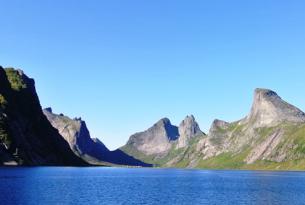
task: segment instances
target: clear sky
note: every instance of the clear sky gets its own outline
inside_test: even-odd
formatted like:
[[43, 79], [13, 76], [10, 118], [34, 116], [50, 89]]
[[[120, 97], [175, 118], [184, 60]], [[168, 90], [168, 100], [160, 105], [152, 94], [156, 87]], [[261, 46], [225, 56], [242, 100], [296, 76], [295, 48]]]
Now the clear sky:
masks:
[[230, 0], [183, 0], [122, 0], [96, 1], [58, 0], [32, 1], [0, 0], [0, 46], [0, 65], [20, 68], [36, 80], [36, 86], [43, 107], [51, 106], [56, 113], [63, 113], [71, 117], [81, 116], [87, 123], [92, 136], [100, 138], [109, 148], [113, 149], [125, 144], [129, 136], [135, 132], [144, 130], [163, 117], [169, 117], [174, 124], [178, 124], [188, 114], [194, 114], [202, 129], [207, 132], [212, 121], [216, 118], [232, 121], [242, 118], [249, 112], [252, 101], [253, 91], [256, 87], [261, 87], [273, 89], [286, 100], [304, 110], [305, 109], [305, 1], [288, 0], [242, 0], [238, 1]]

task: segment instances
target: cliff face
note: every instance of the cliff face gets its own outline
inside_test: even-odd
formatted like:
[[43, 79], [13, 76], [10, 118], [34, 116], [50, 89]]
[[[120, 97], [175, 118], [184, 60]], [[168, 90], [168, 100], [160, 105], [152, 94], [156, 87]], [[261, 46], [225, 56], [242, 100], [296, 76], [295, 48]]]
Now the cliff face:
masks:
[[74, 154], [69, 148], [68, 144], [51, 125], [43, 114], [35, 88], [35, 83], [33, 79], [29, 78], [20, 70], [15, 70], [10, 68], [6, 69], [0, 68], [0, 151], [0, 163], [3, 164], [30, 165], [63, 165], [76, 166], [85, 165], [86, 163]]
[[201, 130], [193, 115], [188, 116], [180, 123], [179, 127], [172, 125], [169, 119], [165, 118], [161, 119], [150, 128], [145, 131], [132, 135], [125, 146], [115, 151], [109, 151], [103, 143], [97, 139], [92, 139], [85, 122], [79, 118], [71, 119], [67, 116], [54, 114], [50, 108], [42, 111], [36, 91], [34, 80], [26, 76], [21, 70], [0, 68], [0, 165], [34, 165], [79, 166], [91, 164], [100, 165], [115, 165], [148, 166], [152, 165], [167, 167], [184, 167], [216, 169], [305, 169], [305, 112], [286, 102], [273, 91], [266, 89], [256, 89], [251, 110], [245, 118], [231, 123], [220, 120], [214, 120], [207, 136]]
[[[58, 115], [53, 113], [51, 108], [48, 108], [43, 110], [43, 112], [54, 128], [56, 128], [61, 135], [69, 144], [72, 151], [79, 156], [92, 155], [92, 153], [96, 152], [95, 147], [96, 143], [92, 138], [91, 140], [90, 134], [85, 122], [79, 118], [71, 119], [69, 117], [65, 116], [62, 114]], [[105, 145], [100, 142], [99, 143], [99, 152], [102, 154], [109, 151], [106, 147]]]
[[[134, 147], [126, 146], [122, 148], [132, 155], [145, 161], [153, 163], [159, 166], [172, 167], [191, 167], [215, 169], [305, 169], [305, 115], [301, 110], [286, 102], [273, 91], [266, 89], [256, 89], [254, 93], [253, 105], [249, 114], [243, 119], [231, 123], [220, 120], [215, 120], [212, 125], [207, 136], [199, 130], [192, 117], [187, 117], [181, 124], [179, 128], [179, 136], [176, 141], [173, 141], [170, 149], [163, 156], [148, 155], [135, 149]], [[187, 137], [187, 141], [183, 136], [192, 136], [190, 135], [198, 137]]]
[[61, 135], [69, 144], [71, 149], [76, 155], [80, 157], [87, 162], [91, 164], [100, 165], [119, 165], [142, 166], [149, 166], [149, 164], [146, 164], [129, 156], [123, 152], [118, 150], [114, 151], [109, 151], [107, 148], [100, 140], [91, 138], [90, 134], [85, 122], [79, 118], [72, 119], [62, 114], [58, 115], [53, 113], [51, 107], [43, 110], [44, 113], [54, 128], [56, 128]]
[[165, 118], [160, 120], [147, 130], [143, 132], [137, 133], [131, 136], [128, 142], [127, 141], [127, 146], [133, 147], [135, 149], [140, 152], [142, 152], [146, 155], [161, 155], [165, 153], [172, 148], [172, 141], [175, 141], [178, 137], [179, 136], [178, 129], [177, 127], [172, 125], [169, 119]]
[[[304, 114], [301, 110], [286, 102], [273, 91], [265, 89], [256, 89], [254, 93], [253, 105], [249, 114], [244, 118], [238, 121], [230, 123], [219, 120], [214, 121], [207, 137], [201, 139], [195, 144], [188, 149], [180, 159], [180, 165], [191, 167], [226, 169], [305, 169], [305, 163], [304, 159], [305, 155], [304, 149], [305, 137], [305, 122]], [[168, 163], [169, 166], [175, 166], [175, 164]]]
[[126, 145], [121, 148], [120, 149], [130, 155], [145, 162], [157, 165], [160, 165], [163, 161], [167, 160], [168, 156], [175, 156], [180, 150], [188, 147], [191, 143], [194, 140], [201, 136], [206, 136], [200, 129], [198, 124], [195, 120], [193, 115], [188, 116], [181, 122], [179, 127], [172, 125], [168, 118], [164, 118], [160, 120], [151, 127], [145, 131], [137, 133], [131, 136], [128, 141]]
[[179, 128], [179, 136], [178, 143], [176, 148], [179, 149], [179, 148], [183, 148], [189, 145], [189, 141], [194, 137], [198, 136], [205, 135], [200, 129], [199, 125], [198, 124], [195, 120], [195, 118], [193, 115], [189, 115], [191, 116], [188, 116], [180, 123]]
[[301, 123], [305, 122], [305, 114], [301, 110], [290, 104], [286, 102], [279, 97], [276, 92], [266, 89], [256, 89], [254, 93], [254, 98], [253, 103], [250, 114], [247, 117], [243, 122], [246, 123], [250, 123], [254, 127], [273, 126], [283, 122]]
[[[286, 102], [273, 91], [266, 89], [256, 89], [254, 93], [253, 105], [248, 116], [241, 120], [231, 123], [224, 123], [223, 126], [215, 127], [217, 129], [211, 129], [209, 136], [209, 142], [215, 149], [205, 150], [210, 154], [206, 155], [218, 158], [225, 155], [235, 158], [234, 162], [237, 167], [243, 167], [247, 168], [256, 167], [260, 168], [263, 164], [281, 167], [285, 168], [287, 163], [294, 163], [298, 166], [302, 164], [300, 161], [305, 156], [302, 147], [305, 140], [305, 134], [302, 134], [305, 124], [304, 114], [301, 110]], [[204, 157], [205, 160], [204, 165], [208, 157]]]

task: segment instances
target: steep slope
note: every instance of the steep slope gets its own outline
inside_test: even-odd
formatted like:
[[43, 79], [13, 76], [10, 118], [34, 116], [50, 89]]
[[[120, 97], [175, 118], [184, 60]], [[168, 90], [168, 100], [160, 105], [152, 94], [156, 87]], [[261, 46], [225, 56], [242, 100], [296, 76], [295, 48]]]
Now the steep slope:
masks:
[[5, 70], [0, 66], [0, 164], [31, 165], [64, 165], [75, 166], [86, 165], [86, 163], [74, 154], [69, 148], [68, 144], [51, 125], [43, 114], [35, 88], [34, 80], [29, 78], [20, 70], [15, 70], [11, 68], [5, 69]]
[[76, 118], [72, 119], [62, 114], [58, 115], [53, 113], [51, 108], [43, 109], [43, 112], [54, 128], [56, 128], [62, 136], [69, 144], [71, 149], [75, 154], [83, 159], [87, 162], [91, 164], [102, 165], [107, 165], [114, 164], [119, 165], [142, 166], [149, 166], [149, 164], [146, 164], [129, 156], [123, 152], [118, 150], [114, 151], [109, 151], [107, 148], [100, 140], [91, 138], [90, 134], [85, 122], [80, 118]]
[[[266, 89], [256, 89], [254, 93], [254, 98], [252, 107], [250, 113], [244, 118], [238, 121], [230, 123], [220, 120], [215, 120], [212, 125], [208, 135], [202, 134], [197, 123], [191, 117], [187, 117], [181, 124], [179, 128], [179, 135], [176, 140], [169, 142], [170, 146], [167, 146], [167, 151], [161, 156], [152, 154], [148, 151], [136, 149], [127, 145], [121, 148], [131, 155], [142, 159], [143, 161], [152, 163], [157, 166], [174, 167], [204, 168], [211, 169], [276, 169], [280, 170], [295, 169], [305, 169], [305, 115], [301, 110], [286, 102], [273, 91]], [[136, 145], [137, 138], [132, 137], [131, 140]], [[184, 126], [188, 124], [192, 124], [192, 126], [188, 125], [188, 130]], [[198, 136], [185, 138], [182, 136], [191, 136]], [[158, 142], [153, 144], [158, 147]], [[142, 149], [148, 148], [142, 145]]]
[[206, 135], [200, 130], [200, 128], [193, 115], [189, 115], [191, 116], [188, 116], [180, 123], [179, 128], [179, 134], [180, 136], [178, 140], [177, 149], [186, 147], [187, 146], [188, 146], [190, 140], [194, 137], [202, 135]]
[[153, 164], [157, 166], [161, 166], [176, 157], [183, 150], [187, 149], [190, 144], [199, 137], [205, 135], [200, 129], [198, 124], [195, 120], [194, 116], [191, 115], [186, 117], [180, 124], [179, 128], [171, 124], [170, 120], [168, 118], [164, 118], [160, 120], [147, 130], [143, 132], [137, 133], [131, 136], [128, 141], [126, 145], [121, 148], [120, 149], [130, 155], [147, 163]]
[[276, 92], [266, 89], [256, 89], [254, 95], [254, 101], [250, 113], [247, 117], [242, 123], [250, 123], [254, 127], [273, 126], [279, 124], [277, 123], [286, 122], [299, 123], [305, 122], [305, 114], [301, 110], [290, 104], [286, 102], [279, 97]]
[[143, 132], [137, 133], [131, 136], [128, 142], [127, 141], [127, 146], [130, 146], [141, 152], [142, 152], [146, 155], [162, 155], [168, 151], [171, 147], [172, 146], [171, 142], [177, 139], [179, 134], [178, 133], [178, 129], [177, 127], [172, 125], [169, 119], [165, 118], [160, 120], [150, 128], [147, 130]]
[[231, 123], [215, 120], [212, 125], [208, 137], [200, 140], [190, 148], [187, 154], [197, 153], [190, 158], [184, 157], [180, 163], [190, 167], [230, 169], [305, 169], [305, 122], [304, 113], [299, 109], [283, 100], [273, 91], [265, 89], [256, 89], [254, 95], [254, 99], [251, 111], [248, 116], [241, 120]]

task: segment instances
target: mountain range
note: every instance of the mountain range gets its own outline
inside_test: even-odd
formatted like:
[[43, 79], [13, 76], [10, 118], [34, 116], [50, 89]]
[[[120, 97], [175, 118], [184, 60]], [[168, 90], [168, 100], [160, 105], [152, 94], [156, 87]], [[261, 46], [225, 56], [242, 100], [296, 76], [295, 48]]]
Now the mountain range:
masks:
[[301, 170], [305, 169], [305, 116], [304, 112], [283, 100], [276, 92], [268, 89], [255, 89], [253, 103], [248, 115], [241, 119], [234, 122], [228, 122], [216, 119], [212, 124], [208, 133], [204, 133], [200, 128], [193, 115], [186, 116], [184, 120], [177, 126], [173, 125], [167, 117], [158, 121], [151, 127], [144, 131], [136, 133], [130, 137], [126, 145], [114, 151], [110, 151], [100, 140], [91, 137], [85, 122], [80, 118], [70, 118], [62, 114], [54, 114], [51, 108], [42, 110], [36, 93], [34, 80], [26, 76], [23, 71], [10, 68], [0, 68], [0, 165], [29, 165], [33, 166], [42, 165], [65, 166], [141, 166], [220, 169]]
[[[171, 125], [168, 119], [160, 121], [146, 131], [131, 136], [127, 144], [121, 148], [125, 152], [130, 155], [145, 162], [164, 167], [179, 167], [196, 168], [219, 169], [305, 169], [305, 114], [299, 109], [281, 99], [276, 92], [266, 89], [256, 89], [254, 93], [254, 98], [252, 107], [250, 112], [245, 118], [231, 123], [216, 119], [213, 123], [207, 135], [201, 132], [198, 125], [193, 117], [187, 117], [181, 124], [176, 138], [172, 138], [168, 133], [160, 131], [170, 126], [177, 130], [176, 127]], [[150, 135], [150, 143], [157, 139], [163, 138], [163, 145], [164, 149], [155, 149], [155, 146], [145, 146], [148, 144], [142, 139], [146, 139]], [[189, 133], [186, 141], [183, 133]], [[184, 146], [181, 146], [181, 140], [184, 141]], [[183, 132], [179, 130], [187, 130], [187, 132]], [[184, 129], [180, 128], [183, 124]]]

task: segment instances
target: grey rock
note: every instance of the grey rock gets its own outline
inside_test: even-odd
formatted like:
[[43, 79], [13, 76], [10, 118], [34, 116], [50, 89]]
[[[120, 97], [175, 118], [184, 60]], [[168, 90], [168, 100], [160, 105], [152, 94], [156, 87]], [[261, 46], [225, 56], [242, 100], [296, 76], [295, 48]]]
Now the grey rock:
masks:
[[45, 115], [48, 119], [54, 128], [56, 128], [61, 135], [69, 144], [71, 149], [76, 155], [80, 157], [87, 162], [91, 164], [101, 164], [106, 163], [119, 165], [142, 166], [151, 166], [125, 154], [124, 152], [116, 150], [117, 151], [110, 151], [99, 139], [95, 138], [91, 138], [90, 134], [85, 122], [80, 119], [82, 118], [76, 118], [72, 119], [66, 116], [62, 115], [58, 115], [51, 112], [50, 113], [51, 109], [44, 109], [43, 111]]
[[191, 138], [198, 136], [205, 135], [200, 129], [200, 128], [193, 115], [189, 115], [191, 116], [186, 116], [186, 118], [180, 123], [179, 128], [179, 135], [180, 135], [178, 140], [177, 149], [182, 148], [187, 146]]
[[62, 115], [58, 115], [51, 112], [50, 113], [50, 108], [48, 109], [44, 109], [43, 111], [45, 115], [54, 128], [56, 128], [60, 134], [69, 144], [71, 149], [79, 156], [81, 156], [89, 153], [94, 143], [94, 142], [91, 138], [85, 122], [80, 120], [77, 117], [73, 120], [66, 116]]
[[215, 132], [219, 131], [220, 130], [224, 130], [228, 128], [229, 124], [228, 122], [217, 119], [216, 118], [213, 122], [209, 131], [209, 135], [211, 135]]
[[276, 92], [266, 89], [256, 89], [254, 93], [254, 99], [250, 114], [246, 118], [243, 122], [246, 123], [250, 123], [254, 127], [272, 126], [286, 121], [291, 122], [299, 123], [301, 122], [305, 122], [305, 114], [301, 110], [290, 104], [286, 102], [279, 97]]
[[179, 136], [178, 127], [175, 126], [171, 124], [170, 120], [167, 118], [163, 118], [153, 125], [152, 127], [145, 131], [132, 135], [127, 143], [128, 146], [130, 146], [146, 155], [163, 154], [170, 150], [172, 146], [172, 142], [178, 139]]
[[[254, 93], [253, 105], [250, 112], [245, 118], [231, 123], [220, 120], [214, 120], [209, 131], [208, 136], [200, 135], [192, 143], [188, 143], [196, 134], [201, 132], [193, 116], [189, 116], [179, 125], [179, 136], [177, 140], [171, 141], [164, 133], [160, 122], [145, 132], [139, 133], [130, 138], [129, 153], [136, 156], [142, 157], [143, 161], [148, 160], [158, 166], [171, 167], [181, 166], [191, 168], [201, 166], [208, 159], [207, 164], [217, 168], [221, 167], [228, 168], [242, 168], [262, 160], [266, 162], [279, 163], [289, 160], [297, 161], [304, 159], [305, 155], [301, 148], [302, 146], [302, 133], [305, 128], [305, 115], [301, 110], [283, 100], [273, 91], [266, 89], [256, 89]], [[226, 165], [218, 164], [222, 160], [217, 160], [213, 161], [213, 158], [221, 155], [224, 157], [232, 157], [234, 161], [229, 161]], [[171, 149], [176, 145], [179, 150]], [[158, 149], [160, 145], [162, 150]], [[144, 156], [138, 153], [144, 153]], [[203, 165], [205, 169], [207, 165]], [[165, 153], [162, 156], [161, 152]]]

